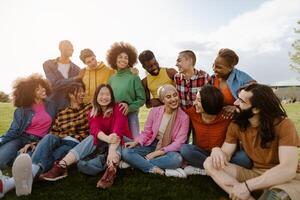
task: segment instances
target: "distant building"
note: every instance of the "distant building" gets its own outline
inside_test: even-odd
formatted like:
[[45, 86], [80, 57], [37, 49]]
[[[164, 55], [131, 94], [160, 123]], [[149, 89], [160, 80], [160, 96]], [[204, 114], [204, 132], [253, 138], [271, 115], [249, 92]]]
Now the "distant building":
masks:
[[271, 86], [271, 87], [276, 95], [278, 96], [280, 100], [285, 102], [296, 101], [300, 101], [300, 85], [283, 85], [279, 86]]

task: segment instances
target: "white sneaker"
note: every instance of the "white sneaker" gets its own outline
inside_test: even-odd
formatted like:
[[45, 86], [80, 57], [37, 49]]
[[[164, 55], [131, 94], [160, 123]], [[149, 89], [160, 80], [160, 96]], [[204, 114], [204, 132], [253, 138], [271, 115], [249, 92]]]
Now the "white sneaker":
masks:
[[130, 165], [126, 162], [122, 160], [118, 163], [120, 164], [117, 166], [121, 169], [125, 169], [130, 167]]
[[15, 160], [13, 164], [12, 171], [13, 176], [15, 181], [16, 193], [17, 196], [27, 195], [31, 194], [33, 178], [32, 173], [32, 162], [30, 156], [27, 154], [20, 154]]
[[184, 173], [185, 171], [186, 175], [207, 175], [206, 171], [204, 170], [206, 169], [203, 169], [191, 166], [186, 166], [184, 169]]
[[165, 169], [165, 176], [170, 177], [186, 178], [187, 176], [184, 170], [180, 168], [176, 168], [178, 169]]

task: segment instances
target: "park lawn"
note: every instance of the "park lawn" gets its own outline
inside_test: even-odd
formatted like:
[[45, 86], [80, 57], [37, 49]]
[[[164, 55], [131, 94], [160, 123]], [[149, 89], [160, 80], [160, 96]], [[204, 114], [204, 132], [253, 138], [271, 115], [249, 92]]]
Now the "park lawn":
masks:
[[[112, 188], [105, 190], [96, 189], [95, 187], [100, 175], [96, 177], [87, 176], [80, 173], [75, 169], [69, 170], [69, 176], [65, 179], [53, 183], [49, 182], [39, 182], [34, 184], [32, 194], [26, 197], [21, 197], [24, 199], [36, 200], [41, 199], [45, 200], [49, 199], [81, 199], [86, 200], [95, 199], [99, 200], [104, 199], [185, 199], [219, 199], [227, 196], [225, 192], [220, 189], [208, 176], [190, 176], [186, 179], [172, 178], [163, 177], [158, 175], [145, 174], [137, 170], [129, 169], [119, 170], [115, 183]], [[8, 103], [0, 103], [0, 135], [4, 133], [10, 125], [14, 109], [12, 105]], [[300, 103], [284, 105], [290, 118], [295, 122], [299, 135], [300, 133]], [[142, 129], [149, 110], [143, 107], [140, 112], [140, 123]], [[6, 195], [4, 199], [18, 199], [13, 191]]]

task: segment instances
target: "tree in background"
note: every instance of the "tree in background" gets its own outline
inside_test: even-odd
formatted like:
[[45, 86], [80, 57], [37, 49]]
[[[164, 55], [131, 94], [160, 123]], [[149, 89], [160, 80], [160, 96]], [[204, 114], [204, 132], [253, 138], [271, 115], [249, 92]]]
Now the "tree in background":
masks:
[[[300, 74], [300, 39], [297, 39], [293, 42], [292, 47], [294, 48], [294, 52], [292, 53], [290, 53], [290, 58], [292, 62], [292, 64], [290, 65], [292, 69]], [[295, 33], [300, 33], [300, 28], [295, 28]], [[300, 20], [296, 23], [299, 25], [300, 25]]]
[[1, 91], [0, 92], [0, 102], [10, 102], [10, 100], [9, 95]]

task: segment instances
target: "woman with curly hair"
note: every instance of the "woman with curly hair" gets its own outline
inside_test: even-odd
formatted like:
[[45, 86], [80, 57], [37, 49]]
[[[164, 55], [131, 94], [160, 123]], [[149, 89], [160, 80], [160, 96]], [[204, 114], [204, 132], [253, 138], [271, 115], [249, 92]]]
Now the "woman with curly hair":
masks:
[[139, 133], [139, 128], [138, 111], [140, 107], [144, 105], [146, 99], [144, 89], [139, 76], [132, 74], [130, 69], [136, 64], [137, 60], [137, 51], [133, 46], [128, 43], [120, 42], [115, 42], [107, 52], [107, 61], [109, 65], [113, 68], [118, 72], [109, 79], [109, 83], [113, 90], [116, 101], [120, 103], [120, 107], [124, 115], [128, 115], [129, 126], [132, 133], [133, 137], [137, 137]]
[[38, 74], [33, 74], [28, 77], [17, 79], [14, 84], [13, 89], [13, 103], [16, 108], [11, 125], [7, 132], [0, 137], [0, 169], [6, 168], [16, 158], [19, 149], [21, 153], [26, 153], [29, 149], [33, 150], [36, 144], [42, 137], [48, 133], [56, 113], [56, 108], [54, 103], [46, 99], [50, 94], [51, 92], [49, 84], [46, 79], [42, 78], [42, 76]]

